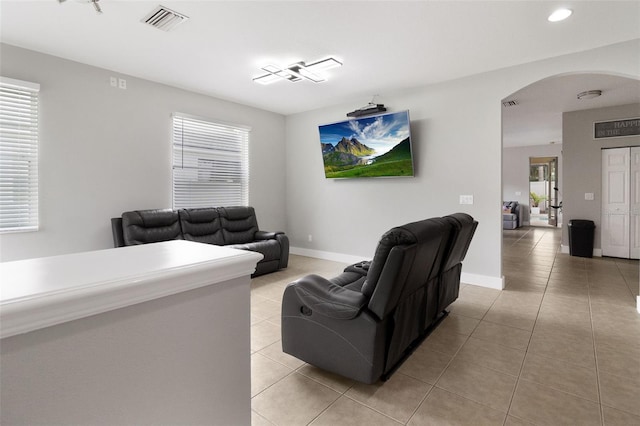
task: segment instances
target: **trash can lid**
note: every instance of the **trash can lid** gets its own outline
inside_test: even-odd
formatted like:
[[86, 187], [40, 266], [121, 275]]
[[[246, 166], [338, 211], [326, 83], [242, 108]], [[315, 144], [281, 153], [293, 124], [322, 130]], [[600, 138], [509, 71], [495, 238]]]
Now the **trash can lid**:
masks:
[[570, 220], [568, 225], [569, 227], [580, 228], [595, 228], [595, 224], [592, 220], [572, 219], [574, 220]]

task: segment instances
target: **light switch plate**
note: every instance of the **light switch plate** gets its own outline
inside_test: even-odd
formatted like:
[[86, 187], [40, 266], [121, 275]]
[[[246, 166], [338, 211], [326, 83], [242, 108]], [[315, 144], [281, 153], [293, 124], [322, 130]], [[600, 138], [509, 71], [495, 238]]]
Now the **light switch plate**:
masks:
[[585, 200], [594, 200], [594, 193], [585, 193]]

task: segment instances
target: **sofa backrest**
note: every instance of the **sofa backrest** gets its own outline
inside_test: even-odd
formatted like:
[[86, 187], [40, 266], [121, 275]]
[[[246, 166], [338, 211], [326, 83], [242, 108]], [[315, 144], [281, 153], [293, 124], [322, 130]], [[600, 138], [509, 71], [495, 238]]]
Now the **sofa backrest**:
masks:
[[165, 241], [177, 239], [182, 239], [182, 236], [178, 212], [170, 209], [162, 210], [153, 209], [155, 210], [142, 210], [126, 212], [122, 214], [122, 224], [124, 241], [125, 245], [133, 245]]
[[200, 208], [175, 210], [165, 209], [141, 210], [126, 212], [122, 214], [121, 218], [112, 218], [111, 222], [115, 247], [149, 243], [178, 239], [182, 239], [219, 245], [243, 244], [253, 242], [256, 234], [259, 230], [254, 208], [246, 206], [236, 206], [234, 207]]
[[[385, 371], [389, 371], [402, 357], [409, 345], [421, 336], [437, 317], [439, 300], [439, 277], [452, 224], [441, 218], [434, 218], [407, 224], [393, 229], [381, 240], [370, 268], [376, 271], [379, 266], [373, 264], [385, 262], [376, 283], [370, 281], [369, 274], [362, 290], [370, 291], [367, 287], [375, 285], [367, 308], [382, 320], [388, 320], [389, 328], [389, 339], [386, 343]], [[389, 241], [393, 247], [389, 250]], [[384, 258], [385, 251], [389, 254]]]
[[452, 225], [452, 232], [446, 248], [445, 263], [442, 270], [445, 271], [450, 269], [463, 261], [465, 257], [478, 224], [470, 215], [463, 213], [457, 213], [443, 217]]
[[439, 280], [440, 280], [437, 311], [442, 311], [457, 299], [459, 294], [460, 280], [462, 268], [462, 264], [478, 224], [471, 216], [463, 213], [458, 213], [444, 217], [452, 226], [452, 231], [447, 246], [444, 263]]
[[214, 208], [194, 208], [192, 209], [182, 209], [178, 211], [183, 237], [186, 240], [212, 244], [219, 245], [224, 245], [224, 239], [221, 224], [221, 220], [218, 209]]
[[[383, 318], [405, 299], [423, 290], [429, 282], [436, 279], [442, 266], [444, 253], [451, 226], [448, 222], [440, 218], [432, 218], [394, 228], [383, 235], [379, 243], [367, 275], [367, 279], [363, 285], [362, 293], [370, 297], [368, 308], [380, 318]], [[426, 300], [425, 294], [417, 297]]]
[[242, 244], [254, 241], [255, 233], [259, 230], [254, 208], [245, 206], [237, 206], [235, 207], [219, 207], [218, 210], [220, 217], [223, 238], [225, 245], [236, 244]]

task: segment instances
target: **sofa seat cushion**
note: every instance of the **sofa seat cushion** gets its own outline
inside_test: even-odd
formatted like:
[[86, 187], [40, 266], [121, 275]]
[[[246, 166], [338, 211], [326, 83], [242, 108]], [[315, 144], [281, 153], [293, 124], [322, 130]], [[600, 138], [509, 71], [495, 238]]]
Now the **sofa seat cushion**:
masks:
[[275, 240], [263, 240], [248, 243], [227, 245], [226, 247], [257, 252], [263, 254], [264, 258], [261, 262], [263, 262], [275, 260], [279, 260], [280, 256], [280, 244]]
[[512, 213], [503, 213], [503, 221], [515, 221], [518, 219], [516, 214]]

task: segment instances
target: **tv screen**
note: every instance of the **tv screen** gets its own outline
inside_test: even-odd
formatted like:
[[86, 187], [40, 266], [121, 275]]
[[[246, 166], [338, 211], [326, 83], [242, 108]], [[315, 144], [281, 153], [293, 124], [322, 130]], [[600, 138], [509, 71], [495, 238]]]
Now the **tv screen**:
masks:
[[325, 173], [325, 178], [385, 177], [414, 176], [411, 146], [409, 111], [401, 111], [357, 118], [319, 126], [320, 139]]

